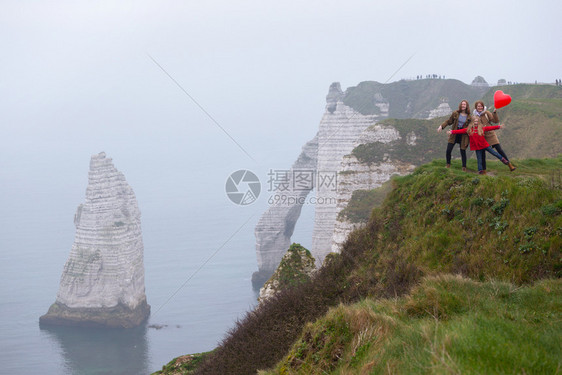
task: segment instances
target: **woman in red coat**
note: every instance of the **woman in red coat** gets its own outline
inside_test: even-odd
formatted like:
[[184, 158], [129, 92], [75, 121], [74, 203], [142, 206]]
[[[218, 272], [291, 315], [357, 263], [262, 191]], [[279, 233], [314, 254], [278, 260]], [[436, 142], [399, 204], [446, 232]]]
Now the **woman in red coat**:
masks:
[[503, 162], [502, 163], [508, 165], [509, 161], [492, 148], [486, 140], [485, 135], [484, 137], [485, 132], [501, 129], [503, 125], [493, 126], [489, 126], [483, 127], [480, 123], [478, 116], [473, 116], [472, 122], [468, 126], [467, 128], [463, 129], [448, 131], [449, 134], [467, 134], [469, 137], [470, 149], [476, 152], [479, 174], [487, 174], [483, 166], [483, 161], [486, 150]]

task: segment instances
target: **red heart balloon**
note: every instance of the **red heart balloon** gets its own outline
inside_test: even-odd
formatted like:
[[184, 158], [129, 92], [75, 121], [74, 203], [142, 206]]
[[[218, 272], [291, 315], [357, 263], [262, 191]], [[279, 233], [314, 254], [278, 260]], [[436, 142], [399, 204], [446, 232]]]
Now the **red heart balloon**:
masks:
[[497, 90], [494, 95], [494, 105], [496, 109], [506, 106], [511, 103], [511, 96], [504, 93], [500, 90]]

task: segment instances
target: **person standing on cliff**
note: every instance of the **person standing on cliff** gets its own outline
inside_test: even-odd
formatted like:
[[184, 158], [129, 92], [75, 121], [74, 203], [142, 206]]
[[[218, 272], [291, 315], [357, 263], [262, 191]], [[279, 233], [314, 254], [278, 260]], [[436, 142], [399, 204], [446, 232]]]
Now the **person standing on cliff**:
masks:
[[[499, 117], [495, 108], [492, 114], [490, 111], [488, 111], [482, 100], [477, 100], [474, 105], [473, 117], [478, 117], [482, 126], [489, 126], [493, 123], [499, 123]], [[510, 161], [500, 144], [499, 140], [494, 130], [485, 132], [485, 139], [501, 156], [507, 160], [510, 171], [514, 171], [516, 168]], [[482, 164], [484, 171], [486, 170], [486, 155], [487, 154], [483, 153], [483, 157]]]
[[455, 130], [449, 130], [447, 134], [468, 134], [470, 143], [470, 149], [476, 152], [477, 157], [478, 171], [479, 174], [486, 175], [486, 171], [483, 167], [482, 161], [486, 151], [492, 154], [505, 164], [508, 165], [508, 160], [506, 159], [491, 147], [486, 140], [485, 133], [499, 129], [501, 129], [503, 125], [483, 127], [479, 122], [479, 117], [475, 116], [471, 124], [467, 128]]
[[[446, 126], [451, 125], [453, 130], [456, 130], [465, 128], [469, 125], [471, 118], [469, 104], [467, 100], [462, 100], [459, 104], [459, 108], [451, 114], [450, 118], [442, 123], [436, 130], [440, 133]], [[469, 137], [465, 134], [449, 134], [448, 143], [446, 151], [446, 167], [450, 169], [451, 159], [451, 154], [455, 144], [459, 143], [462, 162], [462, 170], [466, 172], [466, 165], [467, 161], [466, 150], [469, 144]]]

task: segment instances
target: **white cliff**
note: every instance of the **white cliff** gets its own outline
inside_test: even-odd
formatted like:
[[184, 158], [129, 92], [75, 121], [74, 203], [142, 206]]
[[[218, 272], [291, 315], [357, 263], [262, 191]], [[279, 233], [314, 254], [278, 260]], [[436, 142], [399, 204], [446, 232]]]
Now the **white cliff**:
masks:
[[[291, 243], [291, 237], [307, 196], [314, 187], [314, 176], [316, 171], [318, 142], [316, 136], [304, 146], [300, 155], [291, 168], [286, 174], [287, 180], [277, 186], [270, 198], [272, 202], [266, 212], [262, 215], [255, 228], [256, 246], [256, 251], [258, 270], [252, 277], [252, 282], [256, 288], [260, 287], [274, 272]], [[296, 180], [300, 176], [308, 180]]]
[[485, 79], [481, 76], [476, 76], [473, 80], [471, 84], [471, 86], [483, 88], [488, 88], [489, 86], [489, 85]]
[[[379, 187], [394, 175], [404, 175], [410, 173], [416, 166], [394, 159], [390, 154], [385, 153], [381, 161], [374, 163], [362, 163], [352, 154], [344, 155], [338, 175], [338, 189], [336, 209], [336, 217], [331, 242], [331, 252], [339, 252], [349, 233], [365, 224], [361, 222], [353, 222], [338, 214], [347, 207], [355, 190], [371, 190]], [[380, 148], [388, 147], [397, 142], [404, 142], [409, 145], [415, 145], [416, 136], [414, 132], [407, 133], [406, 139], [402, 139], [399, 132], [392, 126], [375, 125], [366, 129], [356, 141], [355, 147], [366, 144], [374, 144]]]
[[[343, 103], [343, 94], [338, 84], [332, 84], [331, 93], [339, 91], [340, 96], [332, 95], [327, 105], [327, 109], [320, 122], [318, 136], [318, 158], [317, 171], [318, 177], [316, 191], [315, 219], [313, 232], [311, 252], [316, 260], [317, 265], [321, 265], [325, 257], [332, 250], [331, 241], [335, 223], [338, 212], [337, 203], [339, 194], [338, 189], [339, 185], [338, 176], [343, 156], [352, 152], [357, 140], [364, 130], [381, 118], [380, 114], [364, 115]], [[375, 101], [379, 103], [383, 101], [382, 97], [376, 97]], [[386, 114], [389, 108], [384, 107]]]
[[[338, 82], [333, 83], [326, 98], [326, 109], [320, 122], [317, 138], [307, 144], [302, 153], [311, 156], [306, 159], [306, 163], [296, 162], [293, 169], [303, 166], [315, 172], [315, 217], [311, 251], [318, 267], [329, 252], [338, 251], [354, 224], [338, 218], [339, 213], [345, 208], [355, 190], [369, 190], [379, 186], [394, 174], [403, 175], [413, 170], [414, 166], [442, 156], [442, 140], [435, 136], [434, 129], [426, 129], [426, 123], [407, 123], [399, 119], [431, 119], [448, 115], [452, 112], [449, 102], [456, 103], [460, 98], [472, 101], [481, 97], [487, 86], [482, 77], [477, 77], [471, 86], [456, 80], [399, 81], [388, 84], [373, 82], [364, 82], [343, 92]], [[303, 200], [311, 191], [285, 192], [285, 204], [273, 204], [261, 218], [256, 228], [256, 249], [259, 269], [252, 279], [254, 286], [260, 287], [274, 271], [291, 241], [293, 230], [300, 213]], [[351, 152], [359, 145], [368, 145], [369, 162], [359, 161]], [[385, 126], [376, 123], [388, 118]], [[396, 126], [389, 126], [388, 121]], [[435, 103], [439, 97], [441, 102]]]
[[88, 185], [85, 202], [78, 206], [74, 219], [76, 230], [75, 239], [63, 271], [56, 300], [47, 314], [40, 318], [41, 323], [68, 325], [97, 325], [117, 327], [130, 327], [138, 325], [148, 317], [150, 310], [145, 294], [143, 254], [144, 250], [141, 230], [140, 213], [134, 192], [125, 179], [124, 175], [113, 166], [112, 160], [103, 153], [91, 156]]
[[448, 103], [444, 102], [443, 102], [436, 108], [430, 111], [430, 112], [427, 119], [431, 119], [450, 115], [453, 112]]

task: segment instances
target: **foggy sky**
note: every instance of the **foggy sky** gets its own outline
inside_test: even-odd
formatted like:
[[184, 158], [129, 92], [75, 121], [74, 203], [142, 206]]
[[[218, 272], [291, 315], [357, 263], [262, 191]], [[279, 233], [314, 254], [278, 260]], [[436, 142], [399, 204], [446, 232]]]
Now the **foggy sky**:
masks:
[[[561, 3], [545, 0], [517, 3], [510, 1], [283, 1], [22, 1], [2, 0], [0, 10], [0, 196], [15, 205], [9, 195], [34, 187], [38, 203], [76, 191], [74, 206], [82, 200], [89, 156], [105, 150], [141, 197], [160, 197], [174, 189], [193, 195], [213, 187], [226, 205], [223, 183], [230, 172], [239, 169], [289, 168], [305, 143], [314, 136], [323, 113], [329, 84], [338, 80], [344, 89], [367, 80], [385, 82], [434, 73], [469, 83], [480, 74], [492, 85], [499, 79], [522, 82], [551, 82], [562, 77], [560, 67], [562, 29], [560, 25]], [[235, 144], [216, 124], [217, 122], [239, 145]], [[200, 189], [193, 185], [206, 178]]]
[[[64, 146], [58, 138], [63, 135], [96, 151], [111, 139], [128, 136], [133, 129], [143, 139], [161, 142], [200, 139], [191, 145], [197, 147], [224, 135], [150, 59], [149, 54], [236, 139], [257, 159], [270, 160], [266, 153], [290, 151], [294, 156], [305, 141], [313, 136], [324, 108], [324, 98], [331, 82], [340, 81], [344, 89], [366, 80], [385, 82], [410, 56], [414, 56], [391, 80], [434, 73], [469, 83], [478, 74], [494, 85], [500, 78], [521, 82], [551, 82], [560, 77], [562, 4], [554, 1], [513, 2], [509, 1], [454, 2], [450, 1], [254, 1], [0, 1], [0, 24], [1, 59], [0, 110], [3, 149], [16, 151], [30, 142], [39, 141], [41, 151]], [[239, 153], [239, 149], [227, 139], [225, 152]], [[254, 144], [256, 139], [264, 140], [261, 145]], [[182, 140], [186, 127], [189, 134]]]

